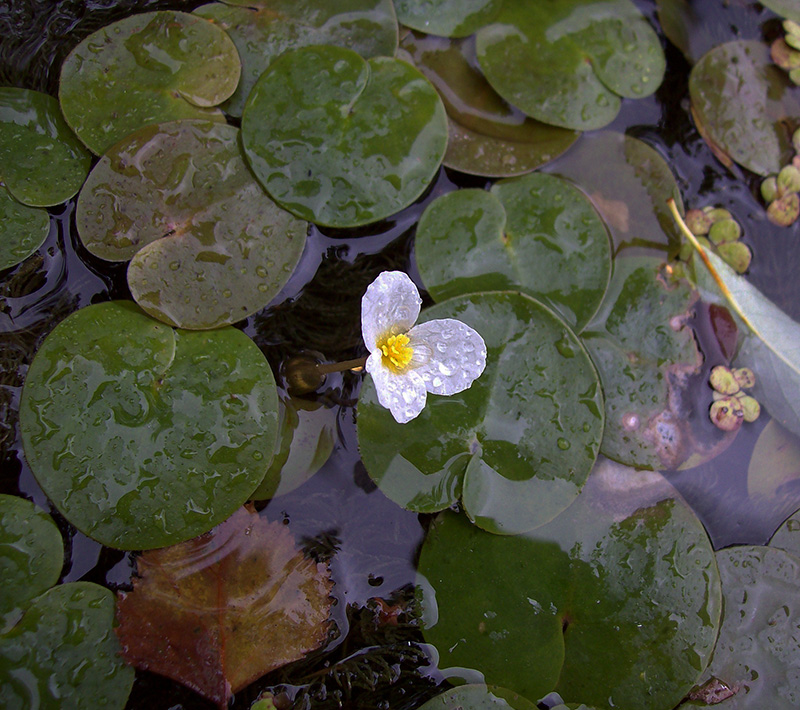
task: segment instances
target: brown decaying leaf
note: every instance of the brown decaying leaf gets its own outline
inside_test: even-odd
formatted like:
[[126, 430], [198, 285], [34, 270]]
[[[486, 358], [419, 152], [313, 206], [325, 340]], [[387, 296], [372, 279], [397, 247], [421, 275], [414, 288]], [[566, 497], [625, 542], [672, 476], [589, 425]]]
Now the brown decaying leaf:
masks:
[[125, 660], [140, 669], [150, 670], [180, 682], [225, 708], [231, 696], [267, 672], [298, 659], [325, 643], [328, 637], [331, 585], [328, 566], [308, 559], [296, 548], [293, 536], [283, 524], [266, 521], [249, 508], [242, 508], [212, 531], [184, 543], [143, 553], [137, 560], [139, 578], [134, 578], [132, 592], [119, 594], [117, 607], [119, 626], [117, 630]]

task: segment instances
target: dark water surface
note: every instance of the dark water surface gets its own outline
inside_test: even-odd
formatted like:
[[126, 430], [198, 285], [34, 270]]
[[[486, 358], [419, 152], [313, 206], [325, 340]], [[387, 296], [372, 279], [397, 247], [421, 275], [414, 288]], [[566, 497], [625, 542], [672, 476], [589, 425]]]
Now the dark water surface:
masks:
[[[301, 488], [268, 504], [261, 513], [270, 519], [286, 521], [296, 538], [317, 558], [330, 560], [337, 601], [334, 618], [341, 633], [325, 650], [286, 670], [275, 671], [238, 696], [234, 707], [247, 709], [259, 690], [284, 684], [290, 696], [307, 684], [307, 707], [413, 708], [436, 692], [436, 671], [411, 672], [426, 663], [416, 643], [422, 638], [401, 616], [399, 625], [376, 625], [381, 597], [388, 603], [410, 601], [414, 579], [414, 559], [428, 521], [389, 502], [370, 480], [357, 453], [354, 420], [360, 378], [350, 373], [331, 377], [318, 399], [338, 411], [339, 442], [324, 468]], [[128, 587], [136, 555], [104, 548], [70, 527], [51, 507], [24, 461], [16, 419], [20, 392], [28, 364], [45, 335], [68, 314], [91, 303], [129, 297], [124, 264], [113, 265], [94, 258], [80, 244], [74, 227], [74, 200], [51, 210], [51, 232], [41, 249], [21, 265], [0, 273], [0, 492], [25, 496], [53, 514], [68, 544], [63, 581], [90, 580], [116, 589]], [[365, 355], [360, 336], [360, 299], [367, 285], [384, 269], [403, 269], [420, 283], [413, 260], [413, 228], [427, 202], [456, 187], [485, 185], [486, 181], [442, 170], [435, 184], [418, 203], [382, 223], [346, 232], [312, 229], [300, 267], [272, 305], [244, 321], [241, 327], [262, 348], [277, 373], [282, 360], [302, 349], [317, 350], [333, 361]], [[664, 39], [668, 63], [665, 81], [655, 96], [639, 101], [624, 100], [621, 115], [609, 128], [638, 137], [657, 149], [672, 167], [688, 208], [712, 204], [728, 208], [743, 227], [745, 241], [755, 253], [750, 281], [792, 316], [800, 320], [800, 241], [797, 228], [781, 229], [770, 224], [757, 197], [758, 180], [735, 167], [732, 174], [717, 162], [696, 131], [688, 112], [688, 62]], [[161, 9], [191, 10], [203, 3], [184, 0], [0, 0], [0, 84], [56, 93], [60, 64], [71, 49], [90, 32], [131, 13]], [[728, 451], [707, 464], [689, 471], [667, 474], [702, 518], [716, 546], [765, 542], [784, 517], [800, 506], [800, 489], [787, 490], [783, 499], [757, 507], [747, 497], [747, 462], [767, 416], [755, 424], [744, 428]], [[773, 37], [780, 31], [780, 23], [757, 3], [732, 2], [726, 13], [715, 0], [703, 1], [705, 30], [721, 39]], [[139, 673], [128, 708], [203, 708], [212, 706], [181, 686], [147, 673]], [[657, 28], [654, 2], [636, 2]]]

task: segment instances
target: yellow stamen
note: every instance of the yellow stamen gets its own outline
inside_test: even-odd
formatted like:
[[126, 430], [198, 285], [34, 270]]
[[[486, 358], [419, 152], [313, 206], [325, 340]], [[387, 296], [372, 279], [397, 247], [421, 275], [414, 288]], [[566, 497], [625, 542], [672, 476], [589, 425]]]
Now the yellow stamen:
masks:
[[396, 372], [402, 371], [409, 363], [413, 356], [413, 348], [408, 345], [410, 339], [404, 334], [390, 335], [384, 339], [379, 344], [383, 357], [384, 365]]

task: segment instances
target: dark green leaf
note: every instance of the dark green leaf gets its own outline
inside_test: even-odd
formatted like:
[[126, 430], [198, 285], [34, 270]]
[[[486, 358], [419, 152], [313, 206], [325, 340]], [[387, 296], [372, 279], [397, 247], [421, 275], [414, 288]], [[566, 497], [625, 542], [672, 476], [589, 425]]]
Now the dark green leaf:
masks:
[[130, 302], [111, 302], [84, 307], [60, 323], [45, 340], [29, 368], [21, 400], [20, 424], [26, 457], [37, 480], [59, 511], [82, 532], [112, 548], [143, 549], [168, 545], [206, 532], [243, 504], [262, 479], [273, 454], [277, 427], [277, 398], [273, 375], [261, 351], [240, 330], [225, 328], [210, 332], [177, 331], [151, 319]]

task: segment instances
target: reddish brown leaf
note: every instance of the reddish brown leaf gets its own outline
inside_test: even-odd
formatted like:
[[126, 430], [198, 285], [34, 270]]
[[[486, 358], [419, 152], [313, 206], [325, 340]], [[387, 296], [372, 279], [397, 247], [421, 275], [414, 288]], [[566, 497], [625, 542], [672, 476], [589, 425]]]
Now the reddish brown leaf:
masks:
[[178, 545], [145, 552], [137, 560], [139, 578], [135, 578], [133, 591], [120, 594], [118, 601], [119, 636], [125, 659], [133, 665], [177, 680], [225, 708], [231, 695], [271, 670], [295, 660], [324, 643], [329, 632], [330, 584], [328, 566], [308, 559], [296, 548], [293, 536], [283, 524], [264, 521], [254, 512], [244, 507], [211, 532]]

